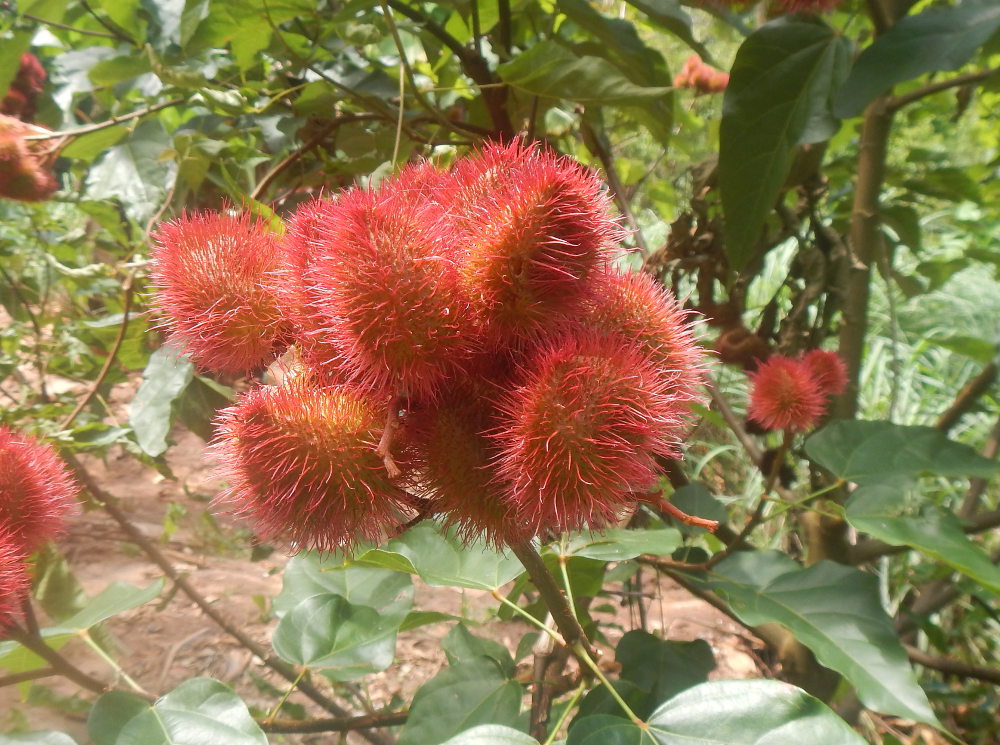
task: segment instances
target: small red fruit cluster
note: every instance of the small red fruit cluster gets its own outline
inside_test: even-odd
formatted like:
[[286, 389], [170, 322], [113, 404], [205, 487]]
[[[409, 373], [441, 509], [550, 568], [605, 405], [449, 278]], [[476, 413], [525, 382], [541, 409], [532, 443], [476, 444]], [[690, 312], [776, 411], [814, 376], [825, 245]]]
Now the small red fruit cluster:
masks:
[[20, 60], [19, 68], [8, 90], [0, 102], [0, 113], [28, 122], [32, 121], [35, 114], [37, 97], [43, 90], [47, 75], [42, 65], [36, 56], [29, 52], [24, 52]]
[[729, 83], [729, 74], [705, 64], [698, 54], [692, 54], [687, 58], [681, 71], [675, 77], [673, 82], [674, 88], [690, 88], [705, 94], [724, 92]]
[[845, 390], [848, 380], [846, 365], [836, 352], [815, 349], [798, 358], [773, 355], [751, 374], [752, 387], [748, 417], [769, 430], [808, 431], [814, 427], [825, 412], [830, 397], [841, 393]]
[[251, 372], [270, 364], [277, 383], [254, 386], [220, 414], [215, 448], [229, 486], [220, 499], [236, 513], [251, 519], [262, 538], [290, 540], [296, 548], [349, 549], [360, 540], [378, 540], [415, 517], [436, 514], [468, 538], [482, 537], [498, 545], [524, 540], [546, 529], [601, 528], [629, 511], [656, 482], [656, 455], [677, 456], [688, 410], [702, 381], [701, 353], [692, 336], [690, 320], [674, 298], [649, 276], [614, 269], [623, 232], [610, 213], [609, 199], [599, 177], [570, 160], [519, 142], [488, 146], [444, 170], [429, 162], [413, 164], [375, 188], [357, 188], [301, 205], [280, 235], [261, 219], [231, 212], [193, 214], [160, 226], [154, 237], [152, 276], [163, 327], [203, 369], [232, 374]]
[[28, 556], [62, 532], [67, 518], [75, 509], [76, 486], [68, 471], [51, 446], [4, 426], [0, 426], [0, 632], [19, 615], [21, 603], [27, 594], [30, 583], [27, 570]]

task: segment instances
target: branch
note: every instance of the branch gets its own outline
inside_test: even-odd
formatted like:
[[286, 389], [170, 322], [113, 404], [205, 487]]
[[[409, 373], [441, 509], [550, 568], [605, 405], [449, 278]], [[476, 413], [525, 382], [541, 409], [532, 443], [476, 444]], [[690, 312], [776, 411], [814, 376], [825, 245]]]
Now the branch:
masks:
[[[326, 710], [338, 717], [347, 717], [349, 712], [325, 695], [308, 680], [300, 679], [299, 671], [279, 658], [271, 654], [242, 630], [231, 623], [202, 596], [172, 564], [152, 541], [139, 531], [117, 504], [117, 499], [100, 487], [95, 480], [72, 453], [63, 450], [63, 458], [74, 470], [81, 482], [94, 499], [119, 525], [131, 541], [141, 549], [164, 573], [187, 596], [210, 618], [221, 628], [273, 670], [289, 681], [297, 684], [302, 693]], [[383, 745], [384, 740], [369, 733], [364, 736], [377, 745]]]
[[649, 256], [649, 250], [630, 205], [627, 194], [619, 176], [608, 143], [591, 126], [582, 115], [580, 121], [581, 134], [585, 144], [591, 152], [600, 160], [613, 195], [614, 200], [631, 229], [637, 245], [644, 256]]
[[706, 386], [709, 392], [715, 407], [719, 412], [755, 465], [759, 466], [763, 459], [763, 453], [755, 441], [745, 431], [739, 419], [726, 400], [718, 391], [715, 385], [711, 384]]
[[573, 613], [565, 596], [538, 552], [530, 542], [524, 542], [510, 545], [511, 550], [524, 566], [531, 580], [541, 595], [566, 645], [571, 649], [580, 644], [592, 657], [594, 652], [591, 644]]
[[38, 17], [24, 12], [21, 17], [32, 21], [41, 25], [91, 36], [110, 39], [121, 40], [120, 36], [112, 33], [78, 28]]
[[126, 276], [122, 286], [124, 294], [123, 309], [123, 318], [120, 324], [116, 337], [99, 373], [89, 387], [86, 393], [79, 401], [73, 410], [59, 425], [59, 430], [66, 430], [95, 395], [108, 374], [118, 354], [127, 332], [133, 296], [133, 283], [135, 275], [135, 269], [131, 269]]
[[62, 138], [75, 137], [98, 131], [157, 112], [164, 109], [184, 103], [186, 99], [182, 98], [175, 98], [120, 116], [113, 116], [105, 121], [79, 127], [75, 129], [49, 132], [44, 134], [28, 135], [22, 138], [27, 141], [41, 141]]
[[58, 670], [54, 667], [46, 667], [33, 670], [8, 675], [0, 677], [0, 688], [31, 681], [38, 679], [55, 676], [60, 674]]
[[399, 711], [381, 712], [353, 717], [343, 717], [302, 721], [292, 720], [276, 720], [269, 722], [258, 722], [264, 731], [272, 733], [303, 733], [346, 732], [381, 727], [388, 727], [401, 725], [407, 721], [408, 715], [407, 709]]
[[950, 658], [932, 655], [910, 645], [904, 645], [909, 659], [927, 668], [939, 671], [947, 675], [969, 678], [1000, 685], [1000, 668], [968, 663]]
[[914, 102], [926, 97], [951, 88], [975, 84], [982, 82], [1000, 71], [1000, 67], [988, 69], [957, 76], [930, 84], [906, 94], [889, 98], [887, 102], [887, 110], [892, 113]]
[[967, 412], [986, 391], [990, 389], [997, 380], [998, 372], [998, 367], [996, 363], [991, 361], [973, 378], [963, 387], [947, 410], [943, 412], [933, 426], [946, 433], [957, 423], [961, 416]]

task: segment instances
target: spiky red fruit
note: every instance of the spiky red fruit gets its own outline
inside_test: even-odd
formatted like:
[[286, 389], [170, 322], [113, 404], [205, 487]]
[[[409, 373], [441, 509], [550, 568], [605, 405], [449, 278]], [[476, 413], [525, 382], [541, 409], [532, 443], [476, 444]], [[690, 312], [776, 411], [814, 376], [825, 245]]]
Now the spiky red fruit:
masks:
[[648, 357], [621, 339], [586, 335], [567, 337], [544, 348], [522, 372], [522, 383], [501, 401], [504, 417], [495, 434], [500, 446], [498, 472], [508, 487], [508, 498], [519, 517], [534, 529], [571, 530], [587, 525], [600, 529], [616, 519], [636, 504], [635, 491], [647, 491], [657, 478], [653, 454], [676, 456], [685, 403], [674, 396], [667, 381]]
[[595, 291], [584, 307], [583, 323], [589, 328], [634, 342], [640, 349], [668, 379], [671, 395], [684, 402], [696, 400], [705, 376], [705, 357], [693, 334], [692, 314], [682, 308], [676, 298], [650, 275], [640, 272], [622, 272], [611, 269], [594, 276]]
[[279, 385], [255, 387], [242, 395], [236, 404], [220, 412], [215, 446], [228, 487], [219, 498], [236, 515], [249, 518], [263, 539], [289, 539], [298, 550], [312, 548], [324, 551], [348, 549], [362, 539], [375, 541], [400, 523], [398, 489], [388, 477], [382, 459], [374, 452], [384, 423], [384, 405], [360, 391], [345, 387], [318, 387], [305, 374], [287, 376]]
[[826, 396], [839, 395], [845, 390], [848, 382], [848, 374], [845, 362], [836, 352], [818, 349], [807, 352], [802, 361], [818, 385], [822, 394]]
[[377, 190], [358, 189], [342, 194], [324, 226], [323, 236], [307, 274], [312, 321], [319, 330], [315, 338], [340, 349], [353, 376], [368, 386], [420, 397], [433, 396], [445, 380], [457, 373], [480, 343], [469, 301], [459, 289], [457, 271], [458, 260], [439, 209], [414, 184], [436, 177], [436, 170], [427, 163], [409, 169]]
[[24, 136], [46, 130], [26, 124], [13, 117], [0, 115], [0, 197], [29, 202], [48, 200], [59, 187], [42, 153], [36, 152]]
[[441, 514], [447, 524], [457, 526], [459, 533], [468, 540], [480, 537], [498, 547], [530, 538], [527, 526], [517, 520], [496, 477], [494, 463], [498, 453], [496, 443], [487, 433], [496, 426], [496, 411], [490, 401], [491, 397], [480, 380], [451, 388], [439, 401], [408, 414], [405, 434], [410, 451], [413, 470], [413, 489], [421, 496], [432, 500], [432, 511]]
[[38, 95], [43, 89], [46, 78], [46, 73], [37, 57], [29, 52], [24, 52], [21, 57], [18, 71], [6, 94], [0, 102], [0, 113], [12, 116], [28, 122], [34, 117], [36, 107], [35, 102]]
[[26, 566], [26, 556], [19, 540], [8, 527], [0, 524], [0, 639], [4, 630], [20, 615], [22, 602], [29, 592], [30, 584]]
[[238, 214], [201, 212], [162, 224], [154, 234], [152, 279], [155, 287], [155, 302], [163, 318], [162, 327], [188, 351], [193, 361], [204, 369], [231, 374], [242, 374], [262, 367], [275, 358], [288, 345], [289, 323], [283, 318], [275, 285], [283, 263], [277, 237], [263, 221], [247, 213]]
[[25, 555], [31, 553], [62, 533], [67, 518], [75, 512], [77, 487], [68, 470], [51, 446], [22, 433], [0, 426], [0, 526], [6, 527]]
[[463, 284], [475, 303], [495, 346], [507, 346], [535, 338], [555, 321], [574, 313], [590, 287], [590, 279], [609, 260], [611, 247], [618, 243], [623, 233], [610, 215], [610, 203], [598, 177], [570, 159], [558, 157], [540, 148], [515, 141], [507, 145], [491, 145], [475, 156], [457, 163], [454, 182], [458, 195], [452, 208], [458, 216], [459, 239], [467, 252], [461, 267]]
[[752, 385], [749, 412], [750, 418], [770, 430], [807, 431], [816, 425], [824, 410], [824, 394], [803, 361], [780, 356], [772, 356], [751, 375]]

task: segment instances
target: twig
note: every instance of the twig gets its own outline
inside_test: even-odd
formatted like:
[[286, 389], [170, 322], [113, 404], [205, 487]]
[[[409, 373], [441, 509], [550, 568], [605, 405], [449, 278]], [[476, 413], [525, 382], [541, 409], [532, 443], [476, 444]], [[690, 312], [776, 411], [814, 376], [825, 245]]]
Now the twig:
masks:
[[12, 674], [0, 677], [0, 688], [31, 681], [38, 679], [59, 675], [60, 673], [55, 667], [45, 667], [18, 673]]
[[66, 430], [73, 422], [95, 395], [109, 373], [124, 340], [129, 324], [129, 318], [133, 296], [133, 284], [136, 270], [132, 268], [127, 275], [122, 285], [122, 289], [124, 293], [123, 308], [123, 318], [119, 326], [116, 337], [97, 376], [89, 387], [86, 393], [78, 402], [75, 408], [59, 425], [59, 430]]
[[628, 195], [619, 176], [609, 147], [601, 135], [597, 133], [582, 115], [580, 121], [580, 129], [583, 140], [588, 149], [598, 158], [602, 165], [615, 202], [622, 213], [632, 232], [635, 241], [643, 256], [649, 256], [649, 249], [629, 203]]
[[511, 550], [524, 566], [531, 580], [542, 597], [564, 641], [569, 648], [579, 645], [583, 647], [587, 653], [593, 655], [594, 650], [569, 605], [566, 598], [538, 552], [529, 541], [509, 545]]
[[107, 32], [83, 29], [78, 28], [38, 17], [24, 12], [21, 16], [26, 19], [45, 26], [73, 32], [83, 35], [120, 40], [120, 36]]
[[[960, 518], [967, 520], [973, 518], [979, 506], [981, 499], [989, 480], [981, 477], [972, 477], [969, 483], [969, 488], [957, 513]], [[1000, 418], [998, 418], [981, 452], [984, 458], [995, 459], [1000, 451]]]
[[763, 460], [763, 453], [755, 441], [747, 434], [740, 421], [724, 397], [720, 394], [715, 385], [708, 385], [707, 387], [714, 405], [747, 453], [754, 464], [759, 466]]
[[958, 421], [997, 380], [998, 372], [998, 367], [996, 363], [991, 361], [973, 378], [966, 383], [949, 406], [939, 417], [933, 426], [943, 432], [948, 432]]
[[952, 88], [979, 83], [1000, 72], [1000, 67], [998, 67], [957, 76], [930, 84], [906, 94], [889, 98], [887, 102], [887, 110], [892, 113], [916, 101], [939, 92]]
[[[269, 654], [266, 649], [229, 621], [204, 598], [171, 563], [153, 542], [139, 531], [117, 504], [117, 499], [102, 489], [74, 455], [67, 451], [62, 451], [63, 458], [74, 470], [81, 482], [99, 504], [119, 525], [131, 541], [139, 547], [164, 573], [183, 592], [210, 618], [226, 632], [273, 670], [290, 682], [298, 680], [299, 671], [279, 658]], [[348, 716], [349, 712], [325, 695], [308, 680], [301, 680], [298, 688], [308, 697], [323, 708], [338, 717]], [[364, 736], [376, 745], [384, 745], [385, 740], [370, 733]]]
[[1000, 667], [993, 667], [964, 662], [950, 658], [932, 655], [910, 645], [904, 645], [909, 659], [923, 666], [946, 674], [963, 678], [970, 678], [1000, 685]]
[[175, 98], [120, 116], [113, 116], [104, 121], [68, 130], [54, 131], [49, 133], [33, 135], [28, 135], [23, 138], [28, 141], [39, 141], [62, 138], [76, 137], [105, 129], [131, 120], [136, 119], [185, 102], [185, 98]]
[[289, 720], [277, 720], [261, 723], [262, 730], [272, 733], [302, 733], [345, 732], [375, 728], [397, 726], [405, 723], [408, 717], [408, 710], [381, 712], [353, 717], [343, 717], [324, 719], [315, 719], [303, 721]]

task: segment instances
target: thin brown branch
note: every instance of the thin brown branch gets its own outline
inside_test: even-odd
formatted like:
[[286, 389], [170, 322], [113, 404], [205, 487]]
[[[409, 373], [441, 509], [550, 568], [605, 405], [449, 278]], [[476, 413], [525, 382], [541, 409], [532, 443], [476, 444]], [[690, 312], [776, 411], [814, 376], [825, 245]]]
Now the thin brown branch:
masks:
[[649, 256], [649, 248], [644, 238], [630, 205], [628, 195], [619, 177], [609, 145], [602, 136], [595, 131], [585, 117], [581, 116], [580, 123], [580, 129], [583, 140], [588, 149], [598, 158], [602, 165], [615, 202], [624, 217], [643, 256]]
[[122, 285], [124, 295], [123, 304], [122, 319], [115, 339], [98, 374], [89, 387], [85, 395], [81, 397], [73, 411], [60, 423], [59, 427], [62, 431], [67, 429], [97, 393], [110, 371], [116, 359], [127, 332], [133, 297], [133, 285], [135, 274], [135, 269], [129, 271]]
[[970, 678], [994, 684], [1000, 686], [1000, 667], [994, 667], [965, 662], [945, 657], [933, 655], [909, 645], [904, 645], [909, 659], [924, 667], [938, 671], [950, 676], [955, 676], [966, 679]]
[[[979, 509], [980, 502], [990, 479], [980, 477], [972, 477], [970, 481], [969, 488], [957, 513], [962, 520], [971, 520]], [[1000, 418], [998, 418], [981, 452], [984, 458], [995, 459], [1000, 451]]]
[[404, 724], [408, 717], [408, 710], [381, 712], [352, 717], [342, 717], [301, 721], [293, 720], [277, 720], [261, 723], [262, 729], [267, 732], [292, 734], [299, 733], [348, 732], [376, 728], [398, 726]]
[[759, 466], [763, 460], [763, 452], [754, 440], [748, 435], [738, 417], [729, 405], [728, 401], [721, 395], [715, 385], [708, 385], [707, 388], [712, 399], [714, 406], [719, 412], [750, 458], [754, 465]]
[[[71, 452], [63, 451], [63, 458], [74, 470], [80, 481], [94, 499], [119, 525], [130, 541], [140, 548], [184, 594], [196, 604], [210, 619], [273, 670], [290, 682], [297, 683], [300, 691], [324, 709], [338, 717], [349, 717], [349, 712], [318, 689], [308, 679], [300, 679], [299, 671], [274, 655], [223, 616], [173, 565], [153, 542], [138, 530], [121, 509], [116, 498], [101, 488], [96, 481]], [[363, 735], [376, 745], [383, 745], [386, 741], [372, 733]]]
[[54, 667], [44, 667], [33, 670], [8, 675], [4, 676], [0, 676], [0, 688], [49, 677], [60, 675], [60, 672]]
[[973, 378], [966, 383], [949, 406], [939, 417], [933, 426], [946, 433], [954, 427], [962, 416], [972, 408], [982, 395], [986, 393], [996, 382], [998, 374], [998, 367], [996, 363], [991, 361]]
[[24, 136], [24, 140], [35, 141], [41, 141], [53, 139], [76, 137], [98, 131], [146, 116], [164, 109], [184, 103], [185, 98], [175, 98], [137, 110], [121, 116], [113, 116], [104, 121], [82, 126], [75, 129], [56, 131], [40, 134]]
[[566, 645], [570, 649], [580, 644], [592, 658], [595, 651], [569, 605], [568, 601], [538, 552], [529, 541], [509, 545], [511, 550], [524, 566], [531, 580], [542, 597]]
[[906, 94], [889, 98], [887, 105], [888, 111], [892, 113], [912, 103], [934, 94], [953, 88], [980, 83], [1000, 72], [1000, 66], [986, 70], [982, 70], [957, 76], [929, 84]]
[[77, 33], [84, 35], [96, 37], [120, 40], [120, 36], [109, 32], [82, 29], [53, 21], [44, 19], [25, 12], [22, 17], [26, 19], [45, 26]]

